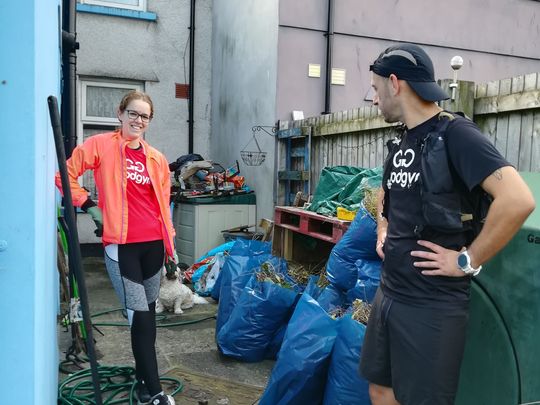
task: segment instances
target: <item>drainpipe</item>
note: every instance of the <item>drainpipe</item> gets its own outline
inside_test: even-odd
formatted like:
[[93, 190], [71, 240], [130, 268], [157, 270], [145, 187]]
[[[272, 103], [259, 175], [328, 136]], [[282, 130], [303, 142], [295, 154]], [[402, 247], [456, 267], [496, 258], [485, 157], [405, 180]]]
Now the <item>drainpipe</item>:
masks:
[[64, 141], [66, 157], [69, 158], [77, 143], [76, 97], [76, 52], [79, 48], [79, 44], [76, 40], [76, 0], [63, 0], [62, 7], [62, 80], [61, 103], [62, 131], [64, 135]]
[[325, 99], [325, 103], [324, 114], [329, 114], [331, 111], [330, 107], [331, 103], [331, 80], [332, 58], [332, 54], [334, 34], [334, 0], [328, 0], [328, 17], [327, 32], [325, 35], [327, 40], [326, 55], [326, 76]]
[[195, 46], [195, 4], [196, 0], [191, 0], [190, 7], [190, 57], [189, 80], [189, 87], [188, 110], [188, 153], [191, 154], [193, 153], [194, 145], [194, 126], [193, 128], [194, 120], [194, 68]]

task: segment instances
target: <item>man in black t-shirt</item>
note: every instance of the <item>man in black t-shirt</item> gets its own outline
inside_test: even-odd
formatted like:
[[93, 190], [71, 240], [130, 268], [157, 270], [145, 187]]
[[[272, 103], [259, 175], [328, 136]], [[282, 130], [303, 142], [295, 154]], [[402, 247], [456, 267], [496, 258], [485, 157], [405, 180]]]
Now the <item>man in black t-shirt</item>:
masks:
[[[507, 244], [534, 208], [535, 203], [530, 191], [515, 169], [506, 161], [473, 122], [441, 110], [435, 102], [449, 98], [435, 82], [433, 64], [423, 49], [414, 44], [401, 44], [386, 49], [371, 66], [374, 100], [386, 121], [404, 123], [405, 131], [395, 144], [386, 162], [379, 204], [377, 252], [383, 260], [381, 283], [376, 295], [363, 346], [360, 372], [370, 383], [370, 394], [373, 405], [450, 405], [454, 403], [465, 341], [471, 276], [477, 275], [482, 265]], [[458, 225], [444, 222], [455, 213], [464, 213], [464, 202], [477, 200], [484, 191], [493, 198], [482, 231], [473, 238], [466, 222], [472, 220], [465, 214]], [[442, 223], [433, 223], [433, 217], [425, 212], [438, 209]]]

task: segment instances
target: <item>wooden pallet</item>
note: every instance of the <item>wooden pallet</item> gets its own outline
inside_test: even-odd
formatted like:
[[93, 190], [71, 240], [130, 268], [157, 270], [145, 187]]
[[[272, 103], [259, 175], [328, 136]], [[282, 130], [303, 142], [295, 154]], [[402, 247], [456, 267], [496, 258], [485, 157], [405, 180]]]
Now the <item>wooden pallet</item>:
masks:
[[328, 217], [309, 211], [300, 208], [290, 207], [275, 207], [275, 225], [322, 240], [333, 243], [337, 243], [347, 230], [351, 222], [338, 219], [334, 217]]
[[347, 230], [351, 222], [340, 220], [334, 217], [327, 217], [308, 211], [298, 208], [288, 207], [276, 207], [274, 217], [274, 227], [272, 243], [272, 253], [283, 258], [303, 263], [318, 263], [327, 259], [332, 249]]

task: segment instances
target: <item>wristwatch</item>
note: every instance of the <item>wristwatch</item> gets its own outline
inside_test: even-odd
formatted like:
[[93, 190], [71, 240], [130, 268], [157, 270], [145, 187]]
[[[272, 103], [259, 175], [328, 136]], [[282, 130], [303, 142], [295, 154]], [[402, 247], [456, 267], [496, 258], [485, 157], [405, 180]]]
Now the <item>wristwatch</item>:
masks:
[[458, 268], [466, 274], [468, 275], [477, 276], [480, 272], [482, 268], [482, 266], [480, 266], [476, 269], [471, 266], [471, 259], [467, 251], [468, 250], [465, 250], [458, 255], [457, 260], [457, 264]]

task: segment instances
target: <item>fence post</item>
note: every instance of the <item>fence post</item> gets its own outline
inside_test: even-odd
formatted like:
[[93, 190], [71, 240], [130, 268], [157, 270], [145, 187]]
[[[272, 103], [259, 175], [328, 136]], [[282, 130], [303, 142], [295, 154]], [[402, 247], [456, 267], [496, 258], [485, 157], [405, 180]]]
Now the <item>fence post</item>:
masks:
[[[472, 120], [474, 116], [474, 105], [475, 87], [475, 83], [470, 81], [458, 81], [458, 85], [455, 94], [456, 95], [455, 100], [447, 100], [440, 102], [440, 106], [444, 109], [451, 111], [458, 111], [462, 112]], [[450, 86], [452, 79], [444, 79], [440, 81], [441, 87], [450, 95], [452, 94], [452, 90]]]

